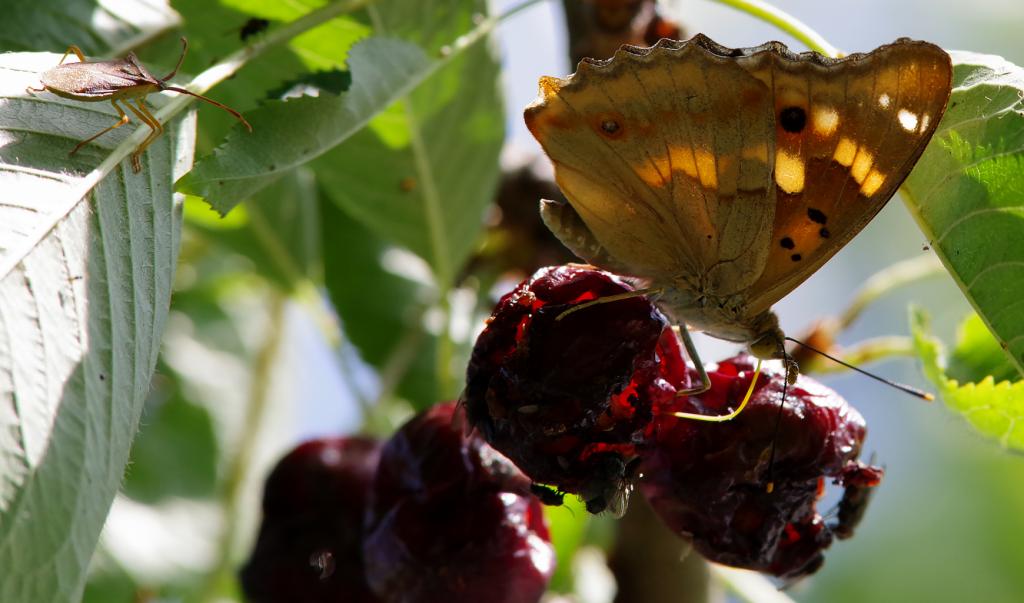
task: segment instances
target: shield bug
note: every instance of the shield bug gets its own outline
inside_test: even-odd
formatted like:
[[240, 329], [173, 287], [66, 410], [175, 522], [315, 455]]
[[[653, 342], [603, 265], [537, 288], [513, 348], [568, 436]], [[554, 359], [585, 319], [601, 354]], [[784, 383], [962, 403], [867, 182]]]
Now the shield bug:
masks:
[[[129, 122], [129, 117], [119, 103], [123, 103], [136, 117], [152, 130], [131, 155], [131, 163], [134, 173], [141, 171], [140, 157], [147, 147], [163, 133], [163, 126], [149, 110], [144, 100], [147, 95], [157, 92], [167, 90], [189, 95], [214, 105], [229, 112], [251, 132], [253, 127], [238, 112], [218, 102], [180, 87], [170, 85], [166, 82], [175, 75], [182, 63], [188, 47], [187, 40], [182, 36], [182, 52], [173, 71], [162, 78], [155, 78], [132, 52], [124, 58], [107, 61], [87, 61], [81, 50], [76, 46], [70, 46], [57, 66], [40, 75], [41, 88], [27, 87], [28, 93], [49, 91], [61, 97], [79, 101], [92, 102], [110, 101], [120, 117], [116, 123], [77, 144], [68, 154], [74, 154], [85, 145], [106, 133]], [[65, 64], [64, 61], [72, 52], [79, 58], [79, 62]]]

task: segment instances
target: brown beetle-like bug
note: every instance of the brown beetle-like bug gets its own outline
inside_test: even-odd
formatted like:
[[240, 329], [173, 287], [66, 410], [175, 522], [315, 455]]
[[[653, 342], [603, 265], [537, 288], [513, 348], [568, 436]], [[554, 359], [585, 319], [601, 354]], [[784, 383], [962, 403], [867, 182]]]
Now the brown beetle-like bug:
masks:
[[[174, 77], [182, 63], [188, 48], [187, 40], [182, 36], [182, 52], [173, 71], [161, 79], [154, 77], [139, 60], [134, 53], [130, 53], [123, 59], [104, 61], [87, 61], [81, 50], [75, 45], [70, 45], [57, 66], [40, 75], [41, 88], [27, 87], [29, 93], [49, 91], [61, 97], [79, 101], [90, 102], [110, 101], [121, 118], [116, 123], [79, 143], [70, 151], [72, 155], [85, 145], [106, 133], [129, 122], [129, 117], [118, 103], [120, 101], [145, 124], [150, 127], [151, 132], [130, 156], [133, 172], [141, 171], [140, 157], [145, 150], [164, 130], [162, 124], [152, 115], [145, 102], [145, 97], [152, 93], [168, 90], [189, 95], [212, 104], [229, 112], [251, 132], [252, 128], [240, 113], [212, 99], [166, 83], [170, 78]], [[64, 64], [64, 60], [73, 52], [81, 62]]]

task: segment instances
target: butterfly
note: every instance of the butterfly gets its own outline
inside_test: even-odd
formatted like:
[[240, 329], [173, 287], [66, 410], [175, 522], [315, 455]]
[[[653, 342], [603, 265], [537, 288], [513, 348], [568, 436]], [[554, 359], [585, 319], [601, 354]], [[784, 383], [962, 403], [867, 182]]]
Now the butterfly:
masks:
[[671, 318], [716, 337], [747, 344], [757, 358], [785, 358], [784, 335], [771, 307], [823, 265], [876, 215], [908, 175], [936, 129], [950, 96], [952, 72], [950, 56], [932, 43], [902, 39], [868, 53], [833, 59], [811, 52], [796, 54], [777, 41], [751, 48], [729, 49], [700, 34], [688, 41], [661, 40], [651, 48], [624, 46], [609, 60], [581, 60], [576, 73], [565, 79], [542, 77], [539, 98], [525, 110], [525, 122], [554, 165], [556, 181], [570, 203], [541, 202], [543, 221], [570, 250], [593, 265], [647, 280]]

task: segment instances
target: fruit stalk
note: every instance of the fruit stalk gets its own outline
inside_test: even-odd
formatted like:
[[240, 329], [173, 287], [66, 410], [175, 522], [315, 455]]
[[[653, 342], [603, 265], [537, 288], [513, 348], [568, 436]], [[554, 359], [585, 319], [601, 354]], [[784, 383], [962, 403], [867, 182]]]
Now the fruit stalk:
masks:
[[235, 553], [240, 518], [244, 515], [241, 511], [245, 505], [242, 499], [244, 482], [252, 470], [252, 461], [259, 447], [263, 421], [268, 404], [271, 376], [282, 338], [285, 315], [286, 296], [274, 291], [271, 295], [267, 333], [254, 361], [252, 382], [249, 400], [236, 453], [229, 461], [223, 490], [221, 495], [224, 523], [219, 539], [216, 564], [205, 578], [198, 600], [211, 603], [220, 600], [225, 588], [234, 587]]

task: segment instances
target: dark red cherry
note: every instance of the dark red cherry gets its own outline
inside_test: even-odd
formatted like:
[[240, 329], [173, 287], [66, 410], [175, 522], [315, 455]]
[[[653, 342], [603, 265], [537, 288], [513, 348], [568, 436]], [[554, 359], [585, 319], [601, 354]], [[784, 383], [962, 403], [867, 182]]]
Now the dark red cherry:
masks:
[[[673, 400], [670, 407], [656, 408], [657, 445], [644, 462], [642, 490], [668, 527], [692, 541], [695, 549], [712, 561], [793, 579], [814, 572], [824, 562], [822, 552], [840, 532], [827, 525], [816, 508], [827, 477], [837, 478], [847, 484], [848, 492], [861, 475], [877, 475], [868, 467], [844, 477], [860, 452], [866, 429], [862, 416], [834, 392], [802, 374], [793, 385], [786, 385], [784, 372], [778, 363], [767, 363], [746, 409], [735, 419], [719, 424], [680, 419], [667, 414], [669, 410], [706, 414], [723, 414], [739, 405], [753, 378], [755, 360], [745, 354], [722, 362], [709, 373], [712, 389], [701, 395]], [[853, 519], [845, 516], [834, 525], [852, 527]], [[779, 405], [785, 388], [785, 405]]]
[[379, 600], [371, 593], [364, 577], [362, 553], [362, 530], [367, 496], [380, 453], [381, 443], [368, 438], [351, 437], [313, 440], [300, 445], [279, 462], [266, 481], [263, 502], [263, 519], [252, 556], [241, 572], [241, 583], [249, 603], [280, 603], [285, 601], [374, 603]]
[[453, 403], [438, 405], [412, 419], [394, 434], [384, 447], [369, 506], [364, 550], [369, 583], [383, 601], [407, 603], [430, 601], [453, 603], [491, 601], [498, 603], [536, 603], [543, 594], [554, 569], [554, 553], [540, 502], [529, 492], [530, 482], [513, 464], [474, 433], [467, 434]]
[[476, 343], [469, 365], [463, 398], [469, 421], [492, 445], [515, 462], [532, 480], [581, 497], [590, 511], [623, 511], [643, 449], [648, 443], [653, 406], [659, 397], [671, 398], [687, 378], [677, 342], [663, 314], [646, 298], [639, 296], [583, 306], [587, 303], [631, 292], [633, 287], [615, 275], [582, 264], [542, 268], [501, 299]]

